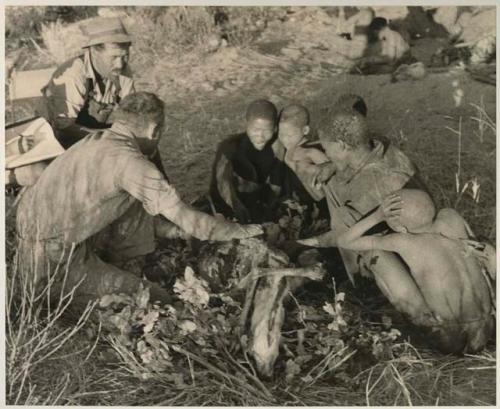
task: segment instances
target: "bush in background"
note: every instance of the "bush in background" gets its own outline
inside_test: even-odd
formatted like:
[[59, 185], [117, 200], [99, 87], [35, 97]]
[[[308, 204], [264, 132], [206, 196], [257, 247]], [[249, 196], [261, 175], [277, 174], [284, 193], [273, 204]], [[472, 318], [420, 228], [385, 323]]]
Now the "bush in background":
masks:
[[98, 7], [94, 6], [81, 6], [77, 7], [63, 6], [9, 6], [5, 8], [5, 30], [6, 46], [7, 50], [14, 50], [21, 46], [29, 44], [31, 39], [36, 40], [40, 39], [42, 24], [47, 24], [53, 22], [60, 21], [64, 23], [69, 23], [96, 16]]

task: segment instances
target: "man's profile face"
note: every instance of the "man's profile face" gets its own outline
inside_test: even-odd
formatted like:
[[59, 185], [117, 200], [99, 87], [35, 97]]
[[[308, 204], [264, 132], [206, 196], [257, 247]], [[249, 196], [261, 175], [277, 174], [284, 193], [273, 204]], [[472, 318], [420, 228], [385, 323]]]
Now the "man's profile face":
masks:
[[247, 121], [246, 132], [252, 144], [257, 150], [261, 151], [273, 137], [275, 130], [275, 124], [271, 121], [267, 119], [261, 118], [254, 118]]
[[100, 75], [105, 78], [117, 77], [118, 75], [122, 74], [127, 66], [129, 58], [129, 46], [123, 46], [119, 44], [112, 43], [108, 43], [101, 49], [97, 48], [93, 48], [92, 52], [93, 58], [93, 64]]

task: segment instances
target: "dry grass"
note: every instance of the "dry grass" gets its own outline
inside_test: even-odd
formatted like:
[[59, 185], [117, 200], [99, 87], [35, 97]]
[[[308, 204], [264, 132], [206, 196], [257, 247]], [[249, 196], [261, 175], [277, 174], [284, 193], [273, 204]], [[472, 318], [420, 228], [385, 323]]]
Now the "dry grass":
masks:
[[34, 44], [39, 53], [46, 56], [47, 60], [55, 64], [61, 64], [67, 60], [81, 53], [81, 47], [86, 41], [85, 37], [79, 28], [78, 24], [65, 25], [59, 21], [41, 25], [41, 36], [43, 44], [43, 47], [38, 46], [35, 42]]
[[40, 289], [35, 283], [33, 276], [19, 269], [15, 258], [10, 265], [7, 276], [6, 323], [6, 403], [13, 405], [58, 405], [67, 393], [70, 382], [69, 371], [56, 373], [54, 377], [46, 377], [48, 373], [59, 367], [53, 363], [70, 357], [76, 359], [84, 355], [83, 363], [89, 358], [93, 351], [94, 344], [75, 351], [68, 347], [86, 324], [94, 305], [88, 305], [74, 323], [67, 325], [62, 320], [66, 314], [73, 298], [75, 288], [65, 294], [51, 294], [51, 288], [55, 278], [60, 272], [64, 282], [68, 272], [67, 266], [57, 266], [44, 288]]
[[[137, 39], [131, 56], [140, 87], [158, 91], [164, 99], [173, 101], [169, 106], [169, 130], [160, 147], [169, 176], [188, 201], [205, 191], [216, 141], [242, 128], [242, 115], [249, 100], [266, 95], [281, 106], [290, 100], [299, 99], [311, 109], [315, 122], [321, 114], [321, 109], [343, 91], [359, 92], [367, 100], [371, 125], [403, 148], [417, 164], [440, 206], [456, 206], [479, 235], [493, 241], [496, 237], [495, 214], [495, 176], [496, 126], [484, 84], [468, 84], [464, 104], [454, 109], [447, 76], [432, 76], [419, 83], [384, 84], [384, 77], [359, 77], [322, 75], [301, 64], [247, 50], [242, 70], [249, 67], [263, 77], [245, 76], [242, 84], [220, 95], [196, 89], [196, 99], [171, 98], [169, 76], [176, 75], [175, 64], [167, 72], [163, 68], [165, 61], [198, 64], [201, 72], [207, 56], [204, 40], [216, 31], [212, 23], [211, 10], [205, 7], [171, 7], [153, 17], [146, 7], [127, 10], [126, 23]], [[410, 339], [400, 340], [398, 357], [369, 362], [359, 351], [332, 372], [324, 372], [321, 365], [311, 373], [315, 383], [285, 380], [285, 358], [278, 363], [276, 379], [259, 384], [243, 356], [226, 352], [222, 343], [217, 348], [218, 361], [194, 349], [173, 351], [182, 366], [175, 372], [158, 374], [143, 380], [144, 369], [136, 357], [111, 339], [100, 336], [99, 326], [78, 324], [53, 319], [67, 307], [65, 302], [56, 310], [30, 307], [35, 303], [29, 284], [15, 269], [13, 259], [15, 236], [12, 217], [7, 223], [8, 287], [27, 288], [24, 297], [16, 298], [9, 291], [8, 304], [15, 305], [22, 319], [9, 318], [7, 333], [8, 403], [15, 404], [128, 405], [184, 405], [419, 405], [494, 405], [496, 400], [496, 354], [494, 344], [476, 356], [454, 357], [437, 354]], [[56, 24], [46, 26], [44, 43], [32, 61], [34, 67], [51, 64], [73, 54], [77, 45], [67, 43], [67, 27]], [[255, 7], [250, 10], [234, 8], [233, 17], [243, 26], [253, 19], [270, 19], [271, 9]], [[256, 35], [251, 29], [230, 34], [240, 50], [251, 45]], [[471, 181], [457, 202], [457, 194], [473, 179], [480, 184], [480, 196], [474, 198]], [[370, 311], [378, 318], [387, 312], [387, 305], [374, 304]], [[178, 382], [177, 371], [188, 374], [184, 382]], [[457, 129], [461, 117], [460, 137], [446, 128]], [[443, 96], [450, 91], [450, 102], [444, 101]], [[301, 76], [311, 78], [310, 82], [299, 81]], [[457, 193], [456, 173], [461, 183]], [[159, 75], [149, 75], [157, 67]], [[460, 168], [457, 162], [460, 145]]]

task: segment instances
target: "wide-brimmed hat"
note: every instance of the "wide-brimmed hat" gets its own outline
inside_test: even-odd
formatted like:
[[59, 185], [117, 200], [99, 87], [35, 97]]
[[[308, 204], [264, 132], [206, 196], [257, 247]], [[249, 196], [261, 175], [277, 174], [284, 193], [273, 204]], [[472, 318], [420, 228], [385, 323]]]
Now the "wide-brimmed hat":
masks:
[[84, 48], [99, 44], [112, 43], [131, 43], [132, 39], [126, 30], [120, 18], [116, 17], [100, 17], [86, 21], [80, 27], [83, 33], [87, 38], [87, 43], [82, 47]]
[[[46, 160], [55, 158], [64, 152], [64, 149], [57, 140], [49, 123], [43, 118], [37, 118], [31, 122], [21, 134], [13, 138], [6, 143], [5, 150], [6, 158], [5, 165], [6, 169], [13, 169]], [[31, 149], [25, 144], [25, 138], [29, 136], [33, 139], [34, 145]]]

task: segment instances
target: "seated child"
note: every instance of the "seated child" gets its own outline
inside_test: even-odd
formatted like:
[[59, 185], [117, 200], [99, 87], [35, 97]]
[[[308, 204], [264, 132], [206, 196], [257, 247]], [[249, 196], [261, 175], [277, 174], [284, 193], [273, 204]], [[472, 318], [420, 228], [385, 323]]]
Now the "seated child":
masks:
[[316, 144], [306, 137], [310, 132], [309, 122], [310, 120], [308, 110], [303, 105], [293, 104], [283, 108], [280, 114], [278, 138], [286, 149], [285, 157], [285, 161], [290, 167], [294, 167], [294, 162], [300, 161], [304, 161], [311, 164], [321, 164], [329, 161], [324, 153], [319, 147], [319, 142]]
[[[435, 209], [431, 198], [423, 191], [412, 189], [403, 189], [386, 197], [377, 209], [338, 237], [338, 245], [343, 248], [359, 251], [370, 250], [384, 250], [397, 253], [408, 266], [411, 276], [420, 290], [409, 296], [405, 294], [408, 303], [419, 303], [423, 297], [431, 312], [423, 322], [417, 307], [410, 314], [410, 319], [429, 330], [438, 347], [445, 352], [457, 353], [476, 352], [485, 346], [494, 329], [493, 302], [489, 290], [488, 279], [484, 273], [480, 262], [473, 252], [463, 250], [468, 246], [464, 241], [469, 238], [471, 231], [465, 220], [454, 209], [443, 209], [435, 217]], [[386, 235], [373, 235], [363, 236], [366, 232], [384, 220], [394, 232]], [[400, 282], [409, 278], [401, 276], [393, 279], [388, 285], [393, 292], [397, 292]]]
[[293, 172], [290, 176], [291, 184], [294, 184], [296, 178], [300, 179], [299, 186], [290, 187], [291, 190], [308, 190], [301, 195], [309, 195], [317, 199], [314, 190], [309, 188], [309, 181], [318, 170], [317, 166], [329, 162], [329, 160], [321, 149], [321, 145], [317, 142], [312, 141], [306, 137], [310, 132], [309, 122], [310, 118], [308, 110], [303, 105], [293, 104], [283, 108], [280, 114], [278, 137], [285, 149], [284, 161], [288, 168]]
[[251, 102], [246, 112], [246, 132], [230, 136], [221, 142], [218, 147], [213, 165], [210, 189], [210, 198], [217, 212], [227, 217], [235, 217], [240, 222], [264, 222], [270, 220], [271, 209], [281, 190], [283, 167], [282, 161], [283, 149], [280, 144], [274, 143], [277, 139], [276, 133], [277, 129], [278, 115], [276, 107], [269, 101], [262, 99]]

